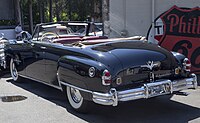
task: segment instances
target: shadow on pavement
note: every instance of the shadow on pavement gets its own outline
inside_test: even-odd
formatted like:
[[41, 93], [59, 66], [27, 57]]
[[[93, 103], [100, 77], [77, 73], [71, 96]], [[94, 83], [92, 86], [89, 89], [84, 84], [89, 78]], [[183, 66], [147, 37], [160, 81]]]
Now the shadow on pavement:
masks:
[[200, 110], [199, 108], [188, 105], [174, 101], [170, 100], [170, 96], [164, 96], [156, 98], [149, 99], [147, 100], [145, 99], [128, 102], [123, 103], [119, 104], [120, 105], [116, 107], [108, 106], [102, 106], [94, 104], [91, 108], [92, 108], [91, 112], [87, 114], [82, 114], [78, 113], [73, 110], [72, 109], [65, 98], [65, 96], [61, 91], [45, 85], [32, 81], [25, 79], [24, 79], [22, 83], [16, 83], [11, 80], [7, 80], [7, 82], [10, 82], [15, 85], [26, 90], [54, 103], [57, 105], [61, 106], [67, 110], [70, 113], [88, 122], [103, 123], [116, 123], [127, 122], [125, 123], [139, 122], [168, 123], [176, 123], [181, 122], [181, 123], [190, 121], [200, 117]]
[[44, 84], [33, 81], [26, 79], [22, 79], [22, 82], [15, 82], [11, 79], [10, 79], [8, 80], [7, 81], [7, 82], [11, 82], [13, 84], [30, 92], [36, 95], [52, 102], [60, 106], [65, 107], [66, 107], [66, 99], [64, 94], [59, 90], [49, 86], [45, 85]]
[[11, 73], [7, 70], [3, 70], [5, 71], [0, 70], [0, 78], [9, 76], [9, 73]]

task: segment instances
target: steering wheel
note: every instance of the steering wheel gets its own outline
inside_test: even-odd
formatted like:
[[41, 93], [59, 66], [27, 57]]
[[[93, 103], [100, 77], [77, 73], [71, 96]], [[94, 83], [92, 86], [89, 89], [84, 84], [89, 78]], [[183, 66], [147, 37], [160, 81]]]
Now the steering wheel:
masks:
[[41, 38], [41, 41], [53, 42], [53, 40], [57, 38], [58, 40], [59, 36], [59, 35], [55, 33], [51, 32], [47, 32], [43, 34]]

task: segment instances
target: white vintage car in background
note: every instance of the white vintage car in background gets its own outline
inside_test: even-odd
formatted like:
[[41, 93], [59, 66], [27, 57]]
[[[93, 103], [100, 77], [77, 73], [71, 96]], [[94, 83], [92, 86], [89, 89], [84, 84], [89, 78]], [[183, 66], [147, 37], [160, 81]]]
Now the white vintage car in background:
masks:
[[8, 40], [7, 39], [3, 37], [3, 33], [2, 36], [0, 39], [0, 69], [2, 70], [6, 69], [6, 60], [4, 50], [4, 46], [5, 48], [6, 43], [8, 43]]
[[[0, 35], [0, 70], [4, 70], [8, 67], [9, 59], [7, 58], [6, 57], [4, 50], [5, 51], [4, 47], [5, 49], [5, 45], [10, 44], [15, 44], [21, 42], [22, 42], [22, 41], [24, 38], [29, 39], [33, 37], [26, 31], [22, 31], [21, 34], [22, 35], [19, 41], [16, 40], [14, 33], [14, 30], [13, 32], [10, 28], [9, 30], [1, 30], [0, 32], [3, 32]], [[5, 31], [5, 35], [4, 33]]]

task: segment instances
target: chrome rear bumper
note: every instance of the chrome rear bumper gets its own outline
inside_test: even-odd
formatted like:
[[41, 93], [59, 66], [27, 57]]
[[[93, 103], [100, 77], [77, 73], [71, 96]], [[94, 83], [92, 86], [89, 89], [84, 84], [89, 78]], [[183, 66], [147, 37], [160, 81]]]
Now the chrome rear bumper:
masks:
[[127, 101], [140, 99], [145, 98], [149, 98], [162, 95], [170, 94], [176, 91], [180, 91], [186, 89], [192, 88], [196, 89], [197, 87], [197, 78], [195, 74], [191, 74], [191, 76], [192, 77], [179, 80], [174, 81], [168, 80], [164, 80], [158, 81], [151, 83], [145, 84], [142, 87], [128, 90], [121, 91], [117, 91], [115, 88], [111, 88], [109, 93], [106, 93], [92, 92], [93, 100], [95, 103], [104, 105], [108, 105], [117, 106], [119, 101]]

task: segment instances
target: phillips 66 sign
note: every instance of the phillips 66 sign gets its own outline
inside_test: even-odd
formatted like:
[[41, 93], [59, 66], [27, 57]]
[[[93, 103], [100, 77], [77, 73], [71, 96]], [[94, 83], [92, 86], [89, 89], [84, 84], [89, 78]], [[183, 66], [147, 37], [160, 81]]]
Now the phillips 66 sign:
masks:
[[190, 9], [188, 8], [178, 8], [177, 6], [173, 6], [173, 7], [161, 15], [156, 19], [154, 24], [154, 28], [151, 27], [148, 33], [147, 37], [150, 42], [158, 44], [163, 47], [171, 51], [179, 52], [183, 54], [189, 58], [191, 62], [192, 66], [192, 72], [199, 73], [200, 73], [200, 9], [199, 7]]

